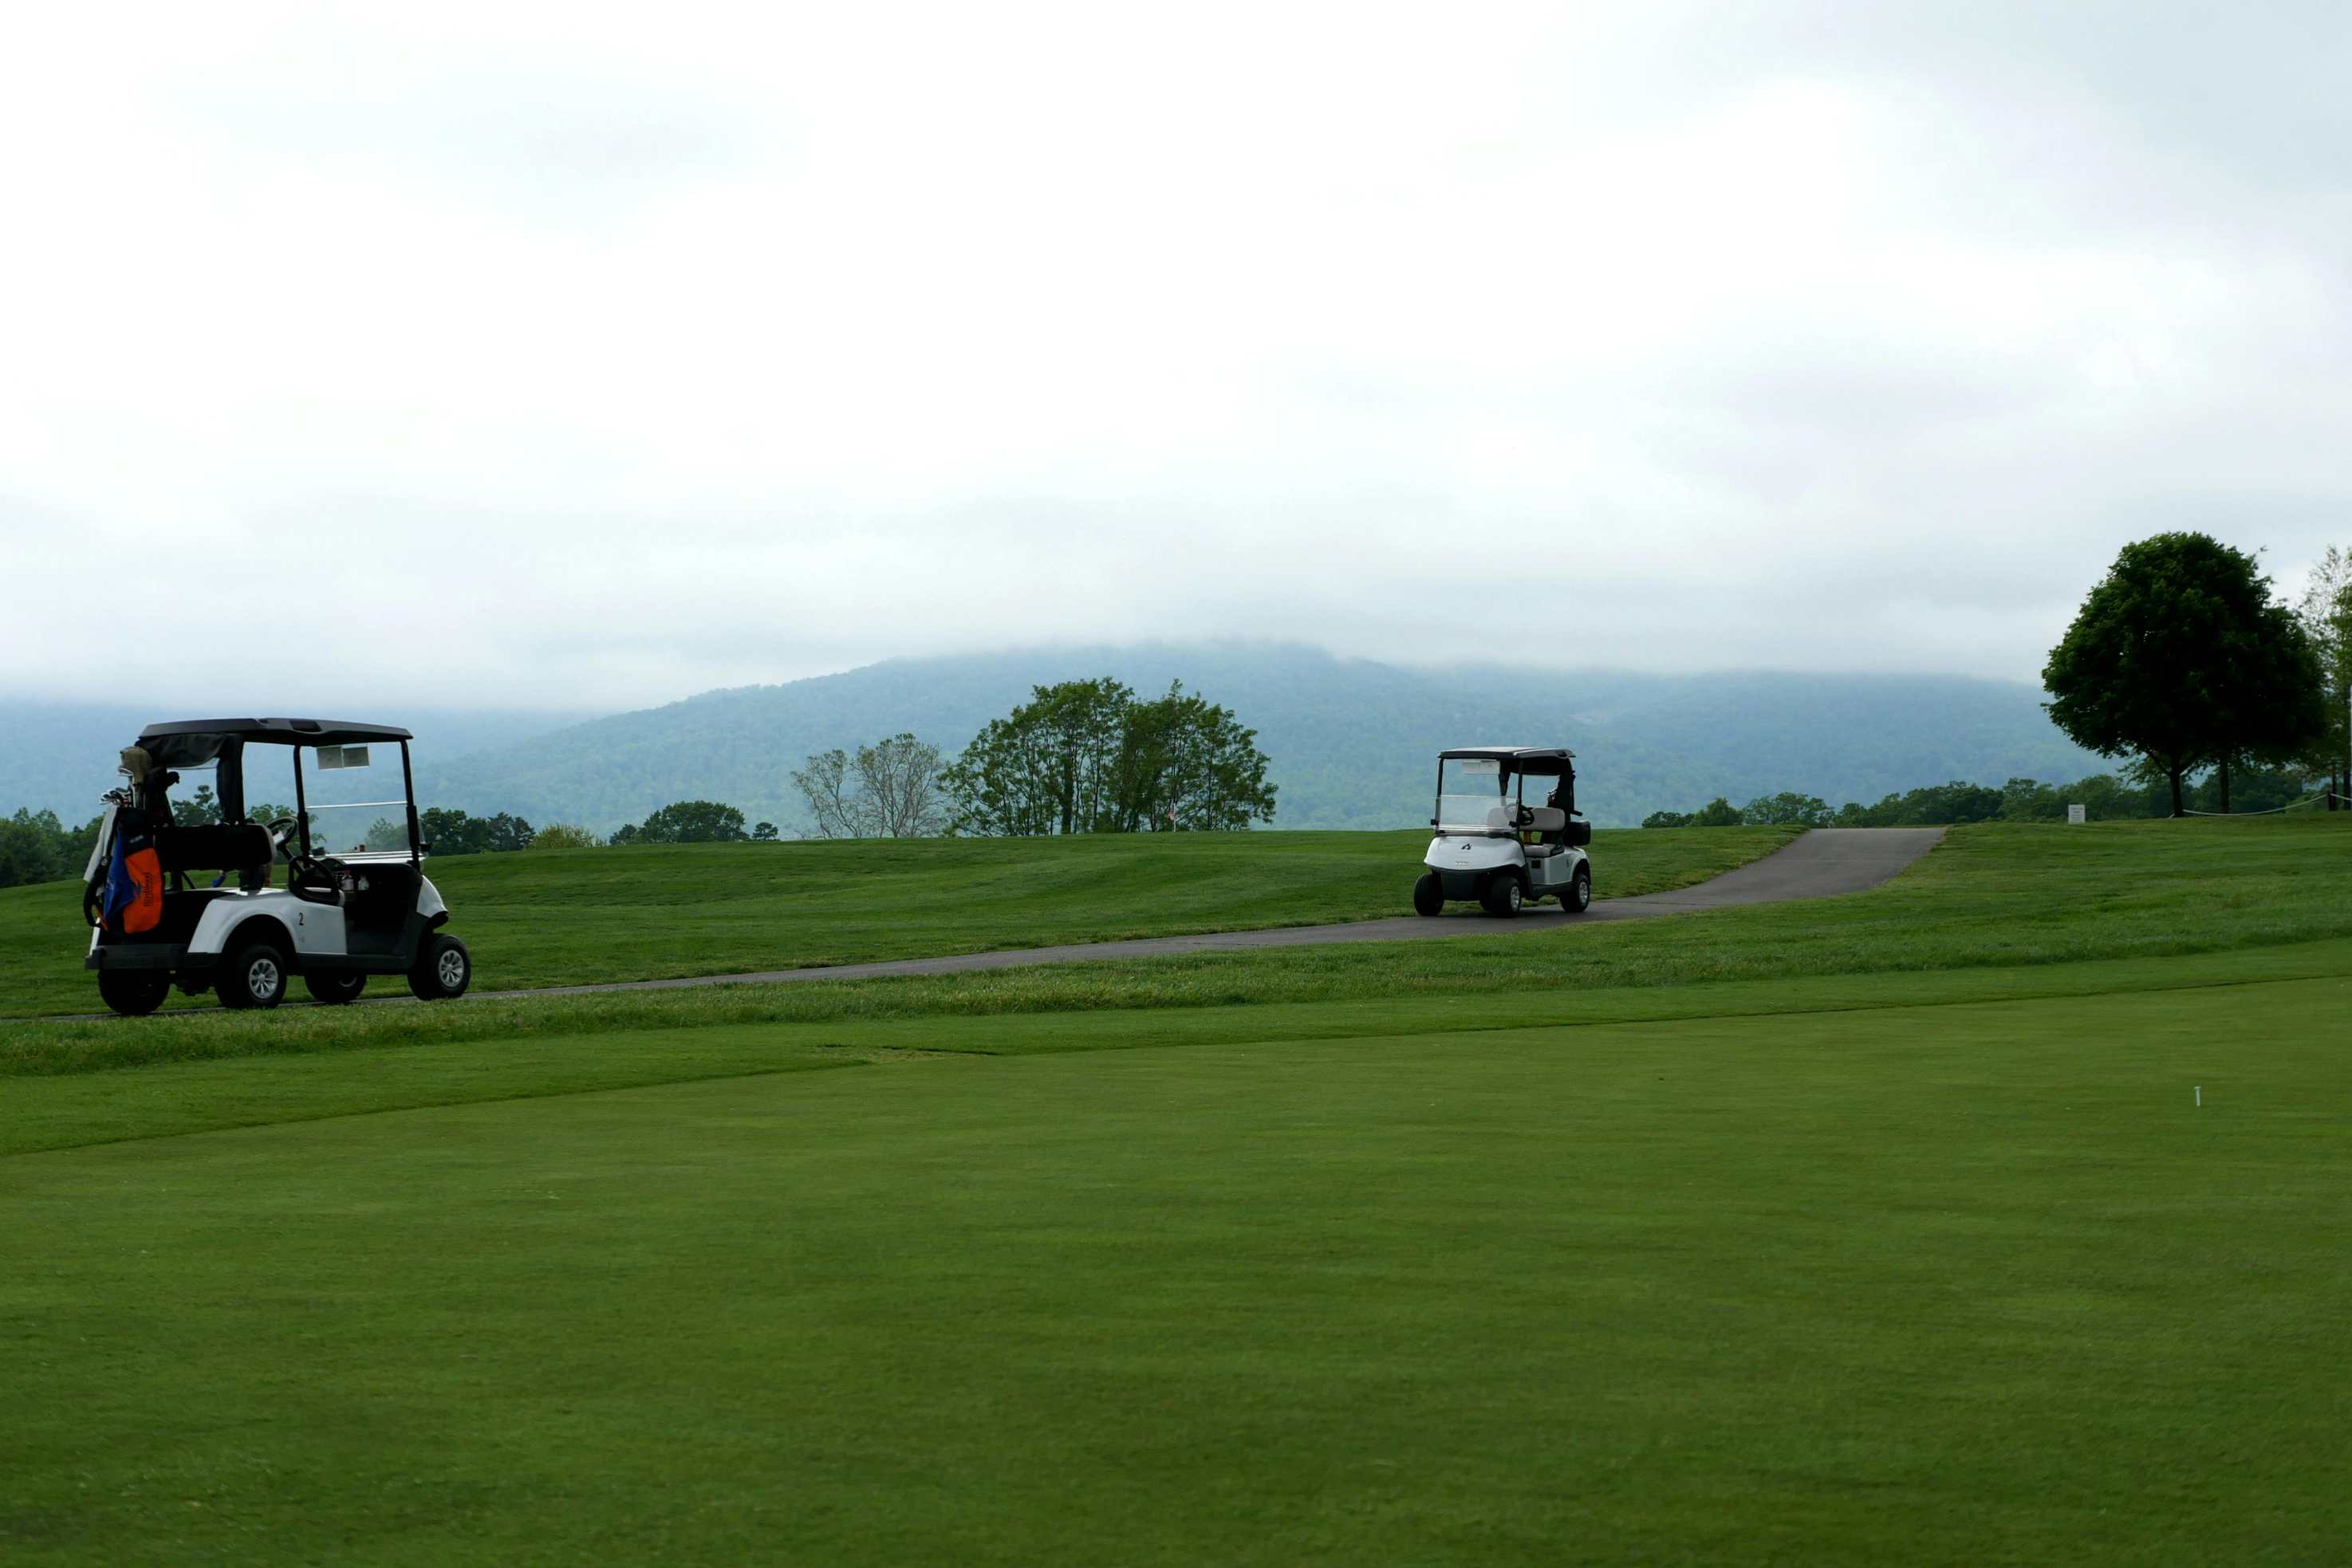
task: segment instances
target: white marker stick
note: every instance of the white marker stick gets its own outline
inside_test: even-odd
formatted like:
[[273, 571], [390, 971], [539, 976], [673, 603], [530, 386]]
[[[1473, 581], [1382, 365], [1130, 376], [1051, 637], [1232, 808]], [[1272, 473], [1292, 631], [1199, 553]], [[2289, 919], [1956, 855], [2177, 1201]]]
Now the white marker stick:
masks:
[[2196, 1106], [2201, 1109], [2201, 1085], [2198, 1085], [2194, 1089]]

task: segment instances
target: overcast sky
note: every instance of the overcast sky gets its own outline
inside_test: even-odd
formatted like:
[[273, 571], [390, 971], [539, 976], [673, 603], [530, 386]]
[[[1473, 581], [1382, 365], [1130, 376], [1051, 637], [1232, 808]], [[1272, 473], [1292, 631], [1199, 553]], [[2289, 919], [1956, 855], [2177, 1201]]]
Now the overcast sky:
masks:
[[1933, 670], [2027, 678], [2120, 542], [2177, 526], [2258, 548], [2286, 587], [2352, 516], [2352, 5], [2120, 4], [1343, 5], [499, 5], [18, 7], [0, 57], [0, 693], [205, 707], [557, 704], [606, 710], [907, 655], [1052, 641], [1276, 636], [1394, 661]]

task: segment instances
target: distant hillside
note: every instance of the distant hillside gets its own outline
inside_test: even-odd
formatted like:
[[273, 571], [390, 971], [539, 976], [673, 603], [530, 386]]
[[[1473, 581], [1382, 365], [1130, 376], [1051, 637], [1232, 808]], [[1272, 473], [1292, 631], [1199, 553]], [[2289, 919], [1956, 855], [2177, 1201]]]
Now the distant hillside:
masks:
[[[176, 718], [229, 716], [106, 704], [63, 704], [0, 699], [0, 816], [22, 806], [53, 810], [71, 825], [98, 815], [97, 795], [121, 782], [115, 772], [117, 755], [147, 723]], [[353, 710], [315, 714], [303, 708], [290, 710], [302, 715], [398, 723], [416, 733], [420, 762], [449, 762], [488, 745], [508, 745], [526, 736], [577, 721], [578, 714], [539, 710], [456, 711], [380, 709], [362, 703]], [[268, 715], [289, 713], [281, 705], [265, 710]], [[255, 716], [244, 709], [236, 716]]]
[[1631, 825], [1651, 811], [1793, 788], [1837, 803], [1953, 779], [2072, 778], [2101, 765], [2064, 741], [2039, 709], [2040, 693], [2019, 684], [1951, 678], [1744, 673], [1670, 678], [1609, 671], [1529, 673], [1501, 667], [1412, 670], [1286, 646], [1219, 644], [1018, 651], [964, 658], [896, 660], [789, 684], [711, 692], [662, 708], [604, 718], [453, 759], [444, 751], [427, 754], [419, 785], [434, 803], [611, 828], [677, 798], [716, 798], [791, 828], [802, 816], [789, 774], [809, 753], [908, 730], [952, 752], [1040, 683], [1107, 673], [1150, 693], [1179, 678], [1255, 726], [1280, 790], [1279, 826], [1390, 827], [1425, 817], [1437, 749], [1463, 743], [1569, 743], [1580, 754], [1580, 802], [1601, 825]]
[[1596, 727], [1671, 753], [1712, 761], [1732, 773], [1735, 802], [1784, 788], [1819, 795], [1834, 805], [1849, 799], [1869, 804], [1888, 794], [1957, 780], [2000, 784], [2011, 776], [2065, 781], [2118, 765], [2074, 745], [2042, 712], [2042, 692], [2021, 684], [1948, 676], [1838, 676], [1748, 671], [1672, 678], [1597, 671], [1566, 678], [1579, 691], [1578, 708]]

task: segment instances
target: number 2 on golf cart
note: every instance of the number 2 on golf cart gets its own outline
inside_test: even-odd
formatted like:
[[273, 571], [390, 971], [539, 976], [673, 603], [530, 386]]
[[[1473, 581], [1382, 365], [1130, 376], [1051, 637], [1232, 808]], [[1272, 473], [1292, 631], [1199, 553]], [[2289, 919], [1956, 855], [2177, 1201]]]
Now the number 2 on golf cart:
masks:
[[[85, 874], [84, 914], [93, 930], [86, 967], [96, 972], [101, 998], [117, 1014], [152, 1013], [174, 984], [189, 995], [212, 988], [227, 1008], [275, 1007], [296, 974], [320, 1003], [353, 1002], [372, 974], [402, 974], [415, 996], [432, 1001], [462, 995], [471, 978], [467, 948], [443, 930], [449, 911], [425, 874], [406, 729], [331, 721], [281, 718], [204, 720], [150, 724], [121, 756], [129, 784], [108, 793], [97, 843]], [[185, 770], [213, 772], [215, 821], [178, 821], [170, 793]], [[247, 799], [258, 767], [276, 784], [280, 763], [290, 763], [291, 807], [270, 810]], [[285, 887], [270, 885], [278, 864], [284, 864]], [[396, 747], [397, 782], [386, 765]], [[208, 884], [189, 873], [217, 872]]]

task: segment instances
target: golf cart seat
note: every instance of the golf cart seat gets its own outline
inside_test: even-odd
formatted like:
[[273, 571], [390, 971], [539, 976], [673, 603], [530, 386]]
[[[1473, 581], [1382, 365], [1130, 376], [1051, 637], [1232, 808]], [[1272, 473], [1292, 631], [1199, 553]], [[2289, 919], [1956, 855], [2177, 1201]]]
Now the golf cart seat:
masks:
[[1530, 859], [1554, 857], [1570, 847], [1580, 847], [1591, 844], [1591, 825], [1587, 822], [1571, 820], [1570, 814], [1557, 806], [1527, 807], [1526, 819], [1522, 824], [1523, 837], [1537, 839], [1524, 845], [1525, 853]]
[[157, 859], [164, 871], [240, 870], [269, 865], [274, 855], [268, 828], [248, 822], [225, 825], [175, 826], [164, 828], [156, 835]]

